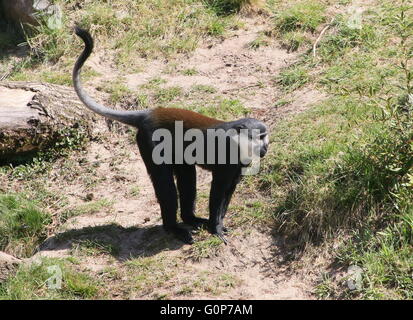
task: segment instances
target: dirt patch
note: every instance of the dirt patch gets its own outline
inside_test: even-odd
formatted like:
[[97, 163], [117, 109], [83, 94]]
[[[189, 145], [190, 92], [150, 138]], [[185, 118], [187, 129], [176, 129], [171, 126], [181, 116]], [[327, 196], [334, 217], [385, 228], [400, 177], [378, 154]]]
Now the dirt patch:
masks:
[[[274, 78], [282, 68], [289, 64], [297, 58], [297, 53], [288, 53], [279, 46], [276, 42], [269, 40], [267, 44], [255, 49], [251, 49], [251, 43], [259, 37], [265, 29], [265, 25], [256, 23], [252, 20], [246, 20], [247, 29], [239, 30], [234, 34], [220, 43], [199, 48], [189, 57], [183, 57], [183, 62], [178, 64], [174, 72], [170, 75], [164, 71], [168, 68], [158, 63], [151, 65], [150, 70], [140, 73], [126, 75], [128, 86], [133, 89], [137, 88], [148, 80], [156, 76], [161, 76], [166, 82], [165, 86], [178, 86], [188, 90], [195, 85], [206, 85], [215, 88], [219, 94], [232, 99], [238, 99], [250, 108], [267, 108], [273, 106], [279, 93], [277, 88], [274, 84]], [[194, 70], [195, 75], [184, 75], [185, 70]]]
[[260, 119], [266, 123], [270, 128], [277, 125], [276, 124], [280, 121], [288, 117], [291, 117], [299, 113], [301, 113], [309, 109], [313, 106], [319, 103], [327, 98], [327, 95], [313, 88], [309, 87], [305, 87], [297, 90], [292, 93], [287, 95], [283, 97], [287, 103], [281, 106], [268, 109], [263, 109], [254, 110], [254, 116]]

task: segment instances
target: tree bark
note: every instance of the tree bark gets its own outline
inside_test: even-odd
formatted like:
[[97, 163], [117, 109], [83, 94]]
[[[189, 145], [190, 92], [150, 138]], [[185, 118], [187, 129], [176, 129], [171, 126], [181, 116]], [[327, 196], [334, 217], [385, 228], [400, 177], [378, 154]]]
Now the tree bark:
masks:
[[7, 279], [10, 275], [14, 273], [18, 266], [21, 262], [22, 261], [18, 259], [1, 251], [0, 252], [0, 283], [1, 283]]
[[92, 124], [95, 119], [95, 115], [83, 106], [72, 88], [62, 86], [43, 83], [19, 82], [0, 82], [0, 163], [11, 160], [16, 156], [19, 156], [46, 148], [61, 139], [68, 133], [68, 129], [78, 130], [87, 136], [91, 136], [92, 132]]

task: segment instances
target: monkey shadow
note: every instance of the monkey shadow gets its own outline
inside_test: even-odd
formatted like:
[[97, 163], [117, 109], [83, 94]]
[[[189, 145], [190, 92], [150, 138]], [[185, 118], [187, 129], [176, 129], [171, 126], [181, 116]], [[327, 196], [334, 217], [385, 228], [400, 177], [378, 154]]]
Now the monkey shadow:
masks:
[[148, 257], [153, 256], [160, 252], [180, 249], [185, 244], [165, 232], [161, 225], [157, 226], [143, 227], [125, 227], [115, 224], [86, 227], [79, 229], [74, 229], [62, 232], [49, 238], [39, 247], [39, 251], [56, 251], [69, 249], [72, 255], [81, 252], [96, 254], [110, 254], [121, 262], [140, 257]]

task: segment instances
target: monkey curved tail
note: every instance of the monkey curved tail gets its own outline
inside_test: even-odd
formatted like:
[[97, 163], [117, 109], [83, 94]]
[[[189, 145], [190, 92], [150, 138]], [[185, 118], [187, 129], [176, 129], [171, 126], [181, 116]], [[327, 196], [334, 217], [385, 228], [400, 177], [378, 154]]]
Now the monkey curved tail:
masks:
[[76, 25], [75, 30], [76, 35], [80, 37], [84, 41], [85, 47], [83, 51], [77, 60], [74, 67], [72, 77], [75, 90], [80, 100], [91, 110], [103, 116], [116, 121], [139, 128], [141, 122], [145, 119], [149, 112], [148, 110], [136, 111], [121, 111], [108, 108], [98, 103], [87, 94], [82, 87], [80, 77], [81, 69], [93, 50], [94, 42], [89, 32], [77, 26]]

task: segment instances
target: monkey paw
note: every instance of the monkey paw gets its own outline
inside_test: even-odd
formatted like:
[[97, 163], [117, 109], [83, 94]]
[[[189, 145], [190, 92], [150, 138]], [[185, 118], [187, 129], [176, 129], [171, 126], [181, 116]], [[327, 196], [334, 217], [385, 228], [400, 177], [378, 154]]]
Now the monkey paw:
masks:
[[216, 236], [221, 240], [223, 241], [226, 246], [228, 243], [228, 242], [224, 236], [222, 235], [224, 234], [215, 234], [215, 236]]
[[220, 225], [212, 227], [210, 225], [208, 229], [210, 233], [216, 236], [224, 242], [226, 246], [228, 243], [228, 242], [224, 236], [224, 234], [227, 230], [226, 228], [221, 225]]

